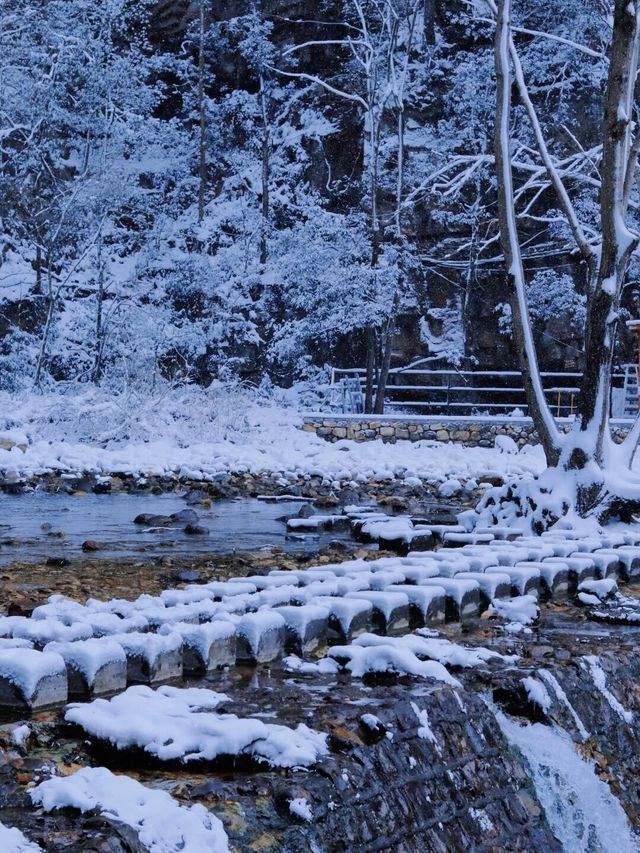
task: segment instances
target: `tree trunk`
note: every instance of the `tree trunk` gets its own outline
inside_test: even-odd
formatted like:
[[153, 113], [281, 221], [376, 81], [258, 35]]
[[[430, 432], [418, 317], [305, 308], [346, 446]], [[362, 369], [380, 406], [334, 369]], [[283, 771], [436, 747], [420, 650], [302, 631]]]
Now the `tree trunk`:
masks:
[[205, 102], [204, 67], [205, 16], [204, 9], [204, 0], [200, 1], [200, 22], [198, 68], [198, 100], [199, 122], [199, 177], [198, 200], [198, 222], [202, 224], [204, 217], [207, 173], [206, 150], [206, 125]]
[[260, 245], [260, 262], [262, 265], [266, 264], [268, 256], [267, 237], [269, 218], [269, 188], [270, 166], [270, 130], [268, 121], [264, 78], [262, 74], [260, 76], [260, 86], [261, 106], [263, 125], [262, 152], [262, 226]]
[[373, 413], [373, 392], [375, 364], [375, 331], [372, 327], [368, 327], [365, 331], [366, 347], [366, 377], [365, 390], [364, 413]]
[[630, 144], [630, 120], [637, 65], [638, 39], [638, 1], [616, 0], [604, 115], [603, 134], [602, 174], [600, 208], [602, 231], [602, 245], [600, 265], [595, 290], [590, 300], [585, 340], [585, 367], [579, 403], [580, 430], [590, 436], [587, 454], [602, 466], [605, 439], [608, 435], [609, 403], [615, 336], [621, 292], [630, 257], [638, 243], [638, 235], [631, 234], [625, 225], [625, 185], [629, 180], [628, 171]]
[[384, 409], [385, 397], [388, 380], [392, 352], [393, 332], [393, 320], [391, 317], [386, 325], [382, 343], [382, 354], [380, 372], [378, 380], [374, 410], [374, 414], [384, 414]]
[[555, 465], [559, 458], [560, 437], [543, 392], [527, 304], [524, 273], [517, 231], [510, 152], [510, 140], [509, 127], [511, 96], [511, 82], [509, 53], [511, 0], [499, 0], [495, 44], [495, 60], [497, 89], [495, 139], [495, 155], [500, 235], [510, 289], [514, 337], [530, 415], [543, 446], [548, 464]]

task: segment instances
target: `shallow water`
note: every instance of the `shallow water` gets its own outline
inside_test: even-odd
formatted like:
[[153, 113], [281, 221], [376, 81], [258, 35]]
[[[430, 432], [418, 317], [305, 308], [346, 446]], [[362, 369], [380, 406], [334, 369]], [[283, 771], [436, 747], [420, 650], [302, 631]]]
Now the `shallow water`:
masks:
[[[0, 566], [16, 561], [41, 562], [49, 558], [84, 559], [173, 555], [187, 557], [279, 546], [289, 552], [311, 552], [334, 540], [351, 541], [348, 533], [331, 532], [300, 536], [287, 535], [285, 524], [276, 519], [285, 515], [294, 515], [305, 502], [270, 503], [250, 498], [216, 502], [209, 508], [193, 507], [199, 517], [198, 524], [208, 529], [208, 535], [188, 535], [183, 532], [184, 524], [154, 532], [132, 522], [139, 513], [169, 515], [189, 507], [185, 500], [173, 494], [144, 496], [123, 494], [73, 496], [35, 492], [21, 495], [0, 494]], [[109, 544], [107, 549], [84, 553], [81, 546], [87, 539]]]

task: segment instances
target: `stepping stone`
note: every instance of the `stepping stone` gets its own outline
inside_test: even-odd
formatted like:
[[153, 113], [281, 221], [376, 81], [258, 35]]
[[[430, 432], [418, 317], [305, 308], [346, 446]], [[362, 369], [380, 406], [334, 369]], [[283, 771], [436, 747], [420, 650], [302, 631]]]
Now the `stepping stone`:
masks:
[[169, 626], [164, 626], [161, 632], [176, 632], [181, 636], [183, 645], [182, 650], [183, 674], [204, 674], [212, 672], [225, 666], [233, 666], [236, 661], [236, 627], [234, 622], [220, 619], [209, 623], [196, 626], [186, 623]]
[[213, 601], [216, 597], [213, 591], [205, 585], [191, 585], [183, 589], [177, 589], [163, 590], [160, 594], [159, 598], [166, 607], [173, 607], [179, 605], [186, 605], [208, 600]]
[[67, 671], [64, 659], [58, 654], [51, 652], [42, 652], [31, 649], [0, 649], [0, 708], [21, 713], [35, 711], [64, 704], [68, 700]]
[[15, 625], [12, 633], [13, 637], [18, 637], [32, 641], [36, 647], [42, 648], [52, 641], [67, 642], [88, 639], [93, 636], [93, 630], [87, 622], [75, 622], [71, 625], [67, 625], [53, 618], [46, 618], [38, 620], [31, 620], [27, 619], [23, 622]]
[[244, 578], [242, 579], [234, 579], [233, 582], [229, 581], [213, 581], [204, 585], [204, 588], [211, 592], [215, 601], [220, 601], [233, 596], [249, 594], [257, 592], [257, 586]]
[[588, 557], [592, 562], [595, 568], [596, 573], [596, 577], [601, 579], [610, 578], [617, 579], [620, 575], [620, 563], [617, 555], [615, 549], [608, 551], [597, 551], [586, 554], [583, 552], [575, 552], [569, 556], [582, 557]]
[[96, 696], [120, 692], [127, 687], [127, 658], [121, 645], [110, 639], [93, 639], [67, 643], [53, 642], [45, 646], [45, 652], [55, 652], [63, 658], [66, 667], [69, 697], [88, 699]]
[[492, 533], [445, 533], [443, 537], [443, 543], [445, 548], [461, 548], [467, 545], [487, 545], [493, 541], [494, 537]]
[[464, 533], [466, 532], [465, 528], [458, 524], [428, 524], [426, 526], [432, 534], [437, 543], [442, 543], [444, 535], [447, 533]]
[[370, 602], [373, 607], [371, 618], [372, 631], [385, 635], [391, 636], [406, 633], [409, 629], [409, 598], [403, 593], [380, 591], [359, 591], [347, 593], [346, 598], [352, 598], [364, 600]]
[[314, 598], [308, 603], [324, 607], [329, 611], [327, 631], [327, 638], [330, 643], [348, 643], [361, 634], [370, 630], [373, 607], [371, 602], [363, 599], [344, 597], [340, 598], [324, 597]]
[[527, 567], [488, 567], [485, 574], [495, 573], [508, 575], [511, 582], [511, 596], [533, 595], [538, 596], [540, 589], [540, 573], [537, 568]]
[[388, 587], [392, 585], [405, 583], [406, 577], [404, 572], [396, 571], [381, 571], [372, 573], [369, 579], [369, 589], [376, 591], [383, 591]]
[[329, 609], [316, 604], [307, 604], [299, 607], [292, 606], [276, 608], [276, 612], [280, 614], [285, 620], [285, 652], [301, 657], [314, 652], [327, 643], [327, 635], [329, 615]]
[[185, 622], [193, 624], [199, 624], [200, 620], [198, 615], [195, 611], [191, 610], [189, 605], [178, 605], [174, 607], [161, 607], [149, 608], [141, 613], [147, 621], [150, 630], [156, 632], [164, 625]]
[[509, 574], [496, 572], [494, 573], [466, 572], [456, 575], [456, 579], [465, 579], [475, 581], [479, 587], [480, 607], [481, 611], [486, 610], [494, 599], [511, 599], [511, 580]]
[[270, 609], [265, 609], [252, 613], [248, 613], [241, 617], [237, 625], [236, 634], [237, 638], [236, 653], [236, 663], [253, 665], [269, 662], [283, 655], [285, 643], [285, 621], [282, 615]]
[[551, 556], [563, 558], [578, 552], [577, 543], [573, 540], [560, 540], [556, 541], [551, 539], [545, 539], [544, 541], [545, 547], [549, 548], [551, 552]]
[[182, 657], [182, 640], [178, 632], [167, 634], [134, 633], [117, 635], [111, 638], [121, 645], [125, 652], [127, 663], [127, 684], [154, 684], [182, 677], [183, 662]]
[[424, 579], [421, 585], [425, 587], [439, 587], [445, 590], [445, 613], [446, 621], [458, 621], [462, 622], [478, 616], [480, 611], [480, 587], [474, 580], [453, 578], [438, 578]]
[[[291, 579], [291, 583], [297, 582], [301, 586], [306, 587], [314, 583], [335, 581], [337, 576], [334, 572], [325, 570], [312, 568], [308, 570], [292, 571], [284, 573]], [[275, 570], [274, 572], [269, 574], [276, 574]]]
[[466, 546], [459, 551], [469, 562], [469, 570], [484, 572], [487, 568], [498, 566], [497, 557], [492, 548], [472, 546]]
[[509, 527], [503, 526], [481, 527], [479, 526], [473, 529], [476, 534], [492, 534], [495, 540], [508, 541], [513, 541], [522, 538], [522, 533]]
[[600, 556], [604, 556], [617, 561], [617, 576], [621, 579], [627, 581], [640, 574], [640, 549], [624, 547], [597, 549], [591, 556], [595, 557]]
[[287, 573], [280, 575], [255, 575], [243, 578], [230, 578], [227, 583], [232, 587], [238, 584], [243, 584], [250, 583], [259, 591], [280, 586], [288, 586], [292, 584], [291, 576]]
[[590, 555], [581, 554], [563, 558], [555, 557], [546, 558], [541, 562], [555, 564], [566, 565], [569, 570], [569, 587], [574, 591], [581, 582], [596, 578], [597, 573], [596, 564]]
[[629, 545], [625, 545], [614, 549], [618, 552], [620, 563], [625, 567], [626, 576], [629, 582], [635, 582], [640, 576], [640, 548]]
[[440, 576], [440, 564], [432, 566], [411, 566], [405, 567], [403, 574], [404, 574], [406, 582], [412, 584], [420, 584], [423, 579], [436, 577]]
[[92, 630], [94, 638], [106, 637], [114, 634], [136, 632], [143, 632], [148, 630], [148, 622], [142, 614], [137, 614], [133, 616], [126, 618], [121, 617], [113, 613], [90, 613], [86, 616], [86, 621]]
[[410, 629], [441, 624], [445, 621], [446, 603], [445, 599], [446, 595], [443, 586], [424, 586], [409, 584], [399, 584], [389, 588], [389, 592], [403, 592], [409, 600], [410, 606]]
[[300, 587], [289, 584], [289, 585], [266, 589], [257, 594], [259, 603], [259, 607], [274, 607], [288, 605], [292, 602], [292, 597], [299, 595], [301, 591]]
[[567, 598], [569, 594], [569, 569], [568, 564], [557, 557], [557, 562], [549, 561], [540, 562], [528, 561], [523, 561], [514, 568], [529, 568], [538, 570], [540, 574], [541, 591], [545, 596], [554, 600], [558, 600]]

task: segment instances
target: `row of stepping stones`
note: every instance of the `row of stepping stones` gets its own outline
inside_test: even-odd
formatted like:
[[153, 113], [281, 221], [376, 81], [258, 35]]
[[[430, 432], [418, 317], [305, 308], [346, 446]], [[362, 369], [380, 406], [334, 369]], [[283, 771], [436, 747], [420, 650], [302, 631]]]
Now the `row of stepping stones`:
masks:
[[446, 621], [463, 621], [477, 617], [492, 601], [527, 595], [558, 601], [576, 593], [581, 585], [597, 580], [631, 581], [640, 575], [640, 535], [632, 531], [587, 537], [570, 530], [523, 538], [496, 527], [487, 542], [467, 541], [456, 531], [455, 546], [440, 532], [444, 547], [430, 552], [421, 551], [373, 561], [354, 560], [297, 571], [274, 570], [270, 573], [167, 590], [157, 597], [144, 595], [134, 601], [122, 600], [78, 602], [56, 595], [29, 616], [0, 617], [0, 711], [20, 714], [65, 704], [71, 698], [82, 700], [117, 693], [134, 684], [155, 684], [205, 674], [226, 666], [267, 664], [291, 652], [301, 657], [317, 654], [327, 645], [344, 644], [365, 632], [398, 637], [420, 627], [435, 627]]

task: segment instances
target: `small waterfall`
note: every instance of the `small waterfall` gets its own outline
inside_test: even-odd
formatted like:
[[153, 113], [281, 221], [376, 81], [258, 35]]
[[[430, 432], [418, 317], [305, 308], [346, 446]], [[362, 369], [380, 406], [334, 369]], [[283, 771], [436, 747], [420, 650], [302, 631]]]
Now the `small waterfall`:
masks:
[[539, 723], [522, 725], [500, 711], [496, 711], [496, 718], [505, 737], [522, 755], [550, 827], [567, 853], [637, 853], [640, 849], [640, 838], [635, 837], [622, 807], [605, 782], [601, 781], [594, 772], [594, 763], [581, 757], [569, 735], [561, 729]]

